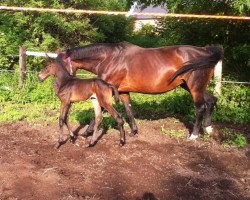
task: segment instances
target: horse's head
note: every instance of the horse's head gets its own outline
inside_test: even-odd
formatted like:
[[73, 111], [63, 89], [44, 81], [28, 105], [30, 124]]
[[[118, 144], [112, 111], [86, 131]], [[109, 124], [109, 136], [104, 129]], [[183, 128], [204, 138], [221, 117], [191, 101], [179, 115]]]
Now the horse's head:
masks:
[[45, 66], [40, 72], [38, 75], [39, 82], [40, 81], [44, 81], [47, 77], [51, 75], [55, 75], [56, 69], [57, 64], [55, 59], [49, 58], [46, 54], [46, 62]]

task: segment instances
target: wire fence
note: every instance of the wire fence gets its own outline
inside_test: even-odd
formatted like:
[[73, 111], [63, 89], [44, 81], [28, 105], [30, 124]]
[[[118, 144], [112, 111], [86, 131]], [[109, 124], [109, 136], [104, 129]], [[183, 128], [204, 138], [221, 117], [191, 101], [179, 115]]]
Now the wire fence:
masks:
[[190, 18], [207, 19], [211, 19], [232, 20], [249, 20], [250, 22], [250, 17], [246, 16], [234, 16], [216, 15], [188, 14], [167, 13], [155, 13], [149, 12], [151, 13], [134, 12], [130, 13], [127, 11], [116, 11], [96, 10], [89, 10], [69, 9], [64, 9], [44, 8], [25, 7], [5, 6], [0, 6], [0, 10], [4, 10], [19, 11], [26, 12], [30, 11], [35, 12], [46, 12], [59, 13], [63, 13], [70, 14], [68, 13], [77, 14], [93, 14], [114, 15], [123, 15], [128, 16], [128, 14], [131, 16], [141, 16], [162, 17], [167, 17], [186, 18]]
[[[97, 77], [97, 75], [87, 72], [83, 73], [79, 72], [75, 75], [78, 77], [85, 78], [93, 78]], [[9, 73], [11, 76], [11, 73], [14, 77], [14, 75], [18, 75], [19, 72], [16, 70], [6, 70], [2, 69], [4, 70], [0, 70], [0, 76], [3, 76], [4, 73]], [[32, 75], [36, 75], [40, 72], [39, 71], [31, 70], [26, 70], [25, 73], [28, 74]]]

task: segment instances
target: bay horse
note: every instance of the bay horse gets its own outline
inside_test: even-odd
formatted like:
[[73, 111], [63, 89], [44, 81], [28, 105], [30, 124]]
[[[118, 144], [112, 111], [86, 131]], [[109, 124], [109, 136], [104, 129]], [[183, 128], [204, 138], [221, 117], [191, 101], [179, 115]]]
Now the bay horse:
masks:
[[124, 123], [122, 118], [112, 105], [112, 95], [114, 91], [114, 94], [116, 103], [120, 102], [119, 101], [119, 94], [117, 88], [111, 85], [100, 79], [95, 78], [93, 79], [81, 79], [73, 77], [69, 74], [67, 70], [63, 67], [59, 57], [55, 59], [47, 59], [46, 64], [43, 70], [39, 73], [38, 77], [40, 81], [44, 81], [48, 77], [51, 75], [55, 76], [54, 89], [57, 95], [61, 102], [60, 111], [59, 123], [60, 131], [58, 142], [55, 147], [58, 148], [66, 142], [63, 138], [63, 125], [66, 125], [70, 134], [71, 141], [75, 139], [75, 136], [71, 130], [68, 121], [68, 113], [72, 103], [86, 100], [90, 98], [92, 101], [94, 109], [95, 119], [93, 127], [94, 131], [93, 135], [90, 142], [87, 146], [90, 147], [95, 145], [97, 141], [98, 137], [98, 130], [100, 125], [102, 121], [102, 108], [105, 108], [115, 119], [117, 121], [120, 132], [120, 144], [121, 146], [125, 144], [125, 134], [123, 126]]
[[[71, 74], [75, 76], [78, 69], [83, 69], [95, 74], [101, 79], [117, 87], [122, 101], [124, 103], [126, 112], [130, 123], [131, 135], [135, 135], [138, 131], [133, 112], [129, 93], [133, 92], [151, 94], [157, 94], [166, 92], [180, 86], [190, 92], [193, 99], [196, 111], [196, 120], [192, 131], [188, 139], [196, 139], [200, 131], [204, 114], [206, 113], [204, 125], [208, 133], [212, 132], [211, 120], [212, 114], [217, 98], [205, 90], [214, 72], [214, 67], [221, 58], [223, 54], [221, 49], [215, 46], [199, 47], [186, 45], [159, 47], [161, 48], [143, 48], [127, 42], [120, 43], [98, 43], [69, 49], [60, 53], [59, 56], [65, 64], [64, 66]], [[85, 133], [93, 131], [93, 125], [90, 125]]]

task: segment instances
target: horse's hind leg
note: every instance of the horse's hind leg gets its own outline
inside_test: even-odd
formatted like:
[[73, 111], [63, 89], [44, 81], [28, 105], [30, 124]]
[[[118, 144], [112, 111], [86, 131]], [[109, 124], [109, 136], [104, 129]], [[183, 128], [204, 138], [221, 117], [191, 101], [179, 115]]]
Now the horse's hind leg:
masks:
[[217, 99], [216, 97], [206, 91], [204, 93], [204, 99], [206, 104], [207, 110], [205, 118], [204, 127], [205, 127], [205, 131], [209, 134], [213, 132], [213, 129], [211, 125], [212, 123], [212, 115], [214, 108], [215, 104], [216, 106]]
[[117, 122], [119, 128], [120, 134], [120, 146], [123, 146], [125, 143], [125, 132], [123, 127], [124, 123], [124, 122], [121, 116], [114, 108], [111, 104], [106, 105], [104, 106], [110, 114], [113, 118], [114, 117]]
[[92, 132], [93, 134], [95, 122], [95, 118], [93, 118], [90, 122], [89, 126], [88, 127], [82, 135], [81, 133], [81, 136], [85, 137], [89, 137], [87, 136], [91, 135]]
[[131, 105], [131, 101], [129, 93], [123, 93], [119, 95], [121, 96], [120, 97], [125, 107], [126, 113], [128, 117], [129, 121], [129, 123], [131, 130], [130, 136], [136, 136], [134, 135], [138, 134], [138, 129], [136, 124], [135, 119], [133, 112], [132, 106]]
[[201, 128], [203, 117], [206, 110], [205, 102], [203, 92], [197, 92], [191, 91], [191, 95], [192, 94], [195, 106], [196, 114], [196, 120], [194, 125], [193, 130], [189, 138], [191, 140], [196, 140], [194, 139], [198, 138], [199, 132]]
[[116, 111], [112, 105], [112, 91], [110, 87], [109, 87], [107, 91], [104, 87], [103, 89], [99, 91], [98, 89], [97, 94], [97, 96], [103, 108], [105, 108], [109, 113], [112, 117], [114, 117], [117, 122], [119, 128], [120, 134], [120, 146], [123, 146], [125, 143], [125, 132], [123, 127], [124, 123], [124, 122], [120, 114]]

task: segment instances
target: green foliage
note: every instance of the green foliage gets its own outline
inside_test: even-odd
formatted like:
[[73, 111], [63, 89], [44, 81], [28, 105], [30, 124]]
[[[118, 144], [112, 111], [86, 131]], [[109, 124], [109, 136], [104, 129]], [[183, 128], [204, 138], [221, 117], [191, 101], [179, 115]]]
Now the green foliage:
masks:
[[170, 136], [171, 137], [173, 137], [179, 139], [184, 139], [186, 136], [185, 130], [183, 129], [175, 130], [171, 129], [169, 130], [164, 127], [164, 125], [161, 126], [161, 131], [166, 134]]
[[170, 115], [178, 114], [182, 114], [187, 115], [188, 118], [192, 118], [193, 120], [194, 110], [194, 105], [190, 94], [186, 91], [180, 88], [171, 91], [163, 94], [154, 95], [144, 94], [132, 93], [131, 97], [133, 100], [132, 104], [134, 109], [136, 118], [143, 119], [158, 119], [162, 117], [167, 117]]
[[215, 120], [219, 121], [230, 122], [241, 122], [250, 121], [250, 88], [248, 87], [243, 86], [239, 85], [223, 85], [222, 88], [222, 95], [219, 96], [216, 108], [215, 113], [213, 116]]
[[12, 73], [8, 72], [2, 72], [0, 78], [0, 92], [1, 90], [0, 97], [0, 102], [4, 102], [9, 101], [13, 103], [19, 103], [23, 104], [33, 102], [41, 103], [50, 102], [55, 102], [57, 98], [55, 96], [53, 90], [52, 78], [50, 78], [43, 83], [43, 84], [38, 82], [37, 74], [35, 74], [27, 73], [24, 87], [20, 88], [18, 86], [18, 73], [14, 73], [14, 76]]
[[[147, 6], [151, 4], [156, 5], [160, 5], [167, 4], [169, 11], [175, 13], [191, 13], [214, 14], [221, 13], [219, 14], [231, 15], [244, 14], [248, 16], [250, 12], [250, 1], [248, 0], [240, 0], [220, 1], [212, 0], [214, 1], [193, 0], [142, 0], [137, 0], [138, 5]], [[129, 7], [134, 4], [134, 0], [128, 0], [128, 5]]]
[[[132, 30], [132, 25], [131, 20], [121, 16], [113, 16], [95, 15], [91, 16], [87, 15], [40, 12], [17, 12], [1, 11], [0, 16], [0, 55], [7, 55], [11, 54], [18, 55], [19, 46], [24, 45], [28, 50], [43, 51], [55, 51], [60, 48], [63, 49], [96, 42], [116, 42], [126, 40], [127, 35], [131, 34]], [[48, 1], [43, 0], [33, 1], [16, 0], [16, 1], [3, 0], [1, 5], [17, 6], [38, 7], [65, 8], [85, 9], [116, 10], [124, 10], [126, 6], [126, 1], [110, 0], [105, 1], [95, 0], [78, 0], [62, 1], [58, 0]], [[8, 57], [0, 57], [0, 69], [15, 69], [18, 63], [18, 58]], [[41, 59], [35, 58], [28, 58], [27, 67], [30, 70], [41, 68], [42, 63]]]
[[133, 28], [133, 24], [131, 19], [124, 16], [100, 15], [102, 16], [95, 15], [97, 16], [91, 16], [91, 23], [93, 23], [97, 28], [98, 26], [98, 31], [102, 34], [102, 38], [98, 41], [107, 42], [119, 42], [127, 40], [127, 39], [132, 33]]
[[141, 29], [137, 31], [136, 31], [128, 38], [127, 38], [129, 42], [130, 42], [137, 45], [144, 47], [155, 47], [162, 46], [162, 39], [159, 38], [159, 35], [157, 30], [155, 26], [148, 24], [144, 24]]
[[246, 146], [247, 144], [247, 140], [244, 134], [240, 133], [238, 133], [234, 132], [227, 128], [226, 127], [223, 131], [223, 136], [222, 143], [224, 147], [235, 146], [238, 148], [242, 148]]
[[161, 27], [158, 31], [161, 38], [165, 38], [165, 41], [162, 40], [166, 45], [187, 44], [199, 46], [205, 46], [211, 44], [220, 44], [224, 50], [223, 73], [227, 75], [231, 74], [238, 78], [238, 80], [249, 80], [248, 74], [250, 73], [250, 56], [248, 52], [250, 51], [250, 34], [248, 25], [248, 22], [236, 21], [232, 21], [204, 20], [198, 19], [200, 20], [181, 19], [179, 20], [167, 18], [160, 22]]

